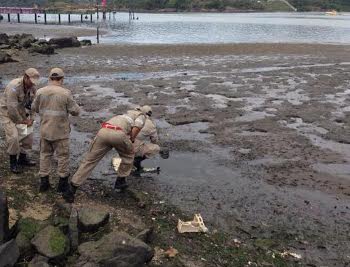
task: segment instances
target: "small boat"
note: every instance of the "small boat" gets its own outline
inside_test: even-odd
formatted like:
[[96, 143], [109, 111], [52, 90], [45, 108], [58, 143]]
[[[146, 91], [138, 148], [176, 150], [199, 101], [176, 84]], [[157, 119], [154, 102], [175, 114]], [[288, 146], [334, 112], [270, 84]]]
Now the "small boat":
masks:
[[332, 10], [332, 11], [325, 12], [326, 16], [327, 15], [335, 16], [339, 14], [338, 13], [336, 10]]

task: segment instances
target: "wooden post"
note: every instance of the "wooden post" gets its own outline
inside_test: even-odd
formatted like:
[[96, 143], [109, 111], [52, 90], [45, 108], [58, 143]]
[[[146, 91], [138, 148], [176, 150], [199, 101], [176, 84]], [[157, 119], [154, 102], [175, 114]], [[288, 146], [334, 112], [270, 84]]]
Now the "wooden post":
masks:
[[103, 11], [103, 20], [107, 19], [106, 18], [106, 13], [107, 12]]
[[37, 24], [37, 13], [35, 13], [35, 24]]
[[99, 44], [99, 26], [97, 26], [97, 44]]
[[45, 10], [44, 12], [44, 23], [46, 26], [47, 22], [47, 15]]
[[72, 14], [68, 13], [68, 22], [70, 25], [71, 21], [71, 15]]
[[17, 13], [17, 18], [19, 24], [20, 22], [20, 15], [21, 14]]
[[91, 12], [90, 17], [90, 21], [92, 24], [93, 20], [93, 16]]
[[61, 24], [61, 14], [58, 14], [59, 24]]
[[98, 4], [96, 8], [97, 8], [97, 20], [99, 20], [99, 9]]
[[9, 13], [8, 15], [8, 22], [12, 21], [11, 20], [11, 17]]
[[83, 23], [83, 14], [81, 14], [81, 23]]

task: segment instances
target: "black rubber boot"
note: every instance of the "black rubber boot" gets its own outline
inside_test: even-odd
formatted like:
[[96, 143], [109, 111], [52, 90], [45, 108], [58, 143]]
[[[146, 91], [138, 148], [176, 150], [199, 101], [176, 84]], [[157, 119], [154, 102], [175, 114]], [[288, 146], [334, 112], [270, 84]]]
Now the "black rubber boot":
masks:
[[77, 187], [70, 183], [68, 183], [68, 185], [62, 195], [65, 201], [69, 203], [73, 203], [75, 198], [75, 194], [77, 189]]
[[46, 177], [41, 177], [40, 180], [40, 186], [39, 191], [41, 192], [45, 192], [49, 190], [50, 189], [49, 176], [44, 176]]
[[128, 185], [126, 181], [126, 178], [124, 177], [117, 177], [114, 187], [114, 190], [117, 192], [121, 192], [125, 190], [126, 188], [127, 190]]
[[136, 169], [136, 173], [137, 171], [138, 173], [142, 171], [142, 169], [143, 169], [141, 164], [144, 159], [145, 161], [146, 157], [142, 156], [144, 157], [135, 157], [134, 160], [133, 164]]
[[33, 161], [29, 160], [26, 154], [22, 153], [20, 153], [18, 161], [18, 164], [22, 166], [26, 166], [31, 167], [36, 165], [37, 164]]
[[21, 173], [21, 170], [18, 165], [17, 160], [17, 155], [10, 155], [10, 168], [11, 172], [15, 173], [16, 174]]
[[68, 181], [69, 176], [65, 177], [61, 177], [59, 180], [59, 182], [57, 188], [57, 192], [62, 193], [66, 191], [68, 186], [69, 186]]

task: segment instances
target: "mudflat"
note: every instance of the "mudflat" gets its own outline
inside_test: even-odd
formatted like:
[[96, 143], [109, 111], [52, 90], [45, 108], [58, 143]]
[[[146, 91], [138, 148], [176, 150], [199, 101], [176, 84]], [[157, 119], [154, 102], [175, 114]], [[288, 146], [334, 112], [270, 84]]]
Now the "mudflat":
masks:
[[[156, 194], [188, 212], [200, 212], [211, 227], [226, 231], [230, 235], [235, 235], [234, 229], [238, 226], [248, 232], [251, 237], [273, 238], [277, 236], [288, 239], [306, 263], [340, 266], [349, 261], [350, 249], [349, 227], [350, 213], [350, 103], [349, 98], [350, 46], [307, 44], [227, 44], [221, 45], [97, 45], [92, 47], [57, 50], [57, 54], [51, 56], [29, 55], [23, 52], [18, 53], [19, 62], [0, 65], [3, 84], [22, 73], [26, 67], [36, 67], [45, 78], [51, 67], [62, 67], [66, 73], [66, 85], [72, 92], [84, 111], [80, 118], [72, 118], [72, 174], [77, 167], [93, 135], [99, 128], [101, 122], [134, 106], [148, 104], [154, 108], [154, 116], [159, 128], [161, 142], [172, 150], [169, 160], [153, 159], [144, 164], [151, 166], [160, 166], [162, 170], [159, 175], [146, 176], [141, 179], [130, 179], [131, 186]], [[113, 182], [110, 163], [113, 153], [109, 154], [93, 173], [91, 179], [108, 186]]]

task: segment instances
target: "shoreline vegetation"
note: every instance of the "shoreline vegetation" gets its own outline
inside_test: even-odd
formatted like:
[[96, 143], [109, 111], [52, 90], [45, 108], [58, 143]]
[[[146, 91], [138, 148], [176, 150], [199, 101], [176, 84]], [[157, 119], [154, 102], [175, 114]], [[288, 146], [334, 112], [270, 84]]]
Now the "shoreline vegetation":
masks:
[[[127, 11], [130, 9], [136, 12], [155, 12], [159, 13], [180, 12], [224, 12], [228, 13], [255, 12], [285, 12], [297, 10], [301, 12], [318, 11], [324, 11], [335, 10], [341, 12], [345, 12], [350, 11], [350, 2], [346, 0], [291, 0], [287, 1], [283, 0], [200, 0], [136, 0], [131, 2], [124, 0], [108, 0], [108, 8], [118, 11]], [[37, 6], [61, 10], [70, 9], [94, 9], [95, 5], [89, 0], [40, 0], [36, 1], [30, 0], [19, 1], [19, 0], [12, 1], [8, 0], [3, 0], [1, 6], [12, 6], [33, 7], [35, 3]]]

